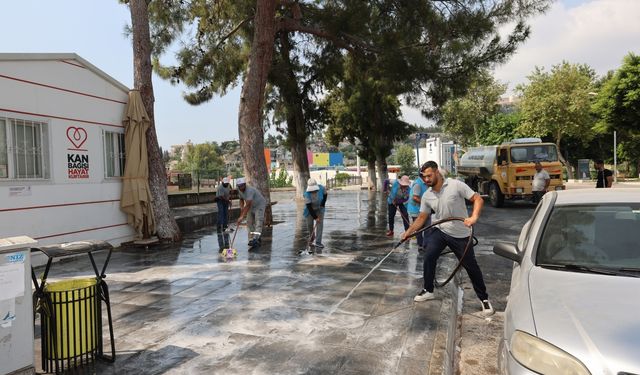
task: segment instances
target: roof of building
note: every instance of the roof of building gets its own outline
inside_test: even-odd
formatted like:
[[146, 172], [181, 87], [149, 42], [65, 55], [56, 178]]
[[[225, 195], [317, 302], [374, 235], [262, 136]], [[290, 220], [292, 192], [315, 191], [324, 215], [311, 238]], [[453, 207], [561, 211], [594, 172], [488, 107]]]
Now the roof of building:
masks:
[[126, 93], [128, 93], [130, 89], [126, 86], [92, 64], [75, 53], [0, 53], [0, 61], [32, 61], [36, 60], [45, 61], [64, 61], [73, 60], [102, 78]]

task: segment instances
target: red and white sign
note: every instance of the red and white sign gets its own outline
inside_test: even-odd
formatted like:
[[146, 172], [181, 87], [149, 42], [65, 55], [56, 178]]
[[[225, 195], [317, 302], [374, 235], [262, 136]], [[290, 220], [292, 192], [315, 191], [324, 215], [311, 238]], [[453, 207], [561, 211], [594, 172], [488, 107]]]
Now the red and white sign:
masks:
[[69, 126], [66, 131], [66, 135], [73, 148], [68, 148], [69, 151], [76, 151], [76, 153], [67, 153], [67, 167], [68, 173], [67, 175], [69, 179], [89, 179], [89, 155], [87, 155], [87, 149], [80, 148], [84, 145], [88, 138], [87, 131], [81, 127]]

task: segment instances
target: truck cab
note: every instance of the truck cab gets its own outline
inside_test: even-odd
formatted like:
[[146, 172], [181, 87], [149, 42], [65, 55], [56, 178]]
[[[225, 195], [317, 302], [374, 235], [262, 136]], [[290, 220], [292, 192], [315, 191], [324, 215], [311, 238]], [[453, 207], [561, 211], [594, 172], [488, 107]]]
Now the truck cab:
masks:
[[562, 176], [562, 166], [559, 161], [556, 145], [552, 143], [545, 143], [537, 138], [521, 138], [495, 146], [472, 147], [461, 158], [458, 167], [458, 173], [464, 177], [467, 184], [481, 194], [488, 194], [492, 205], [497, 208], [503, 206], [505, 200], [532, 199], [532, 183], [535, 172], [535, 162], [539, 161], [544, 169], [549, 173], [551, 180], [548, 190], [561, 190], [565, 188]]

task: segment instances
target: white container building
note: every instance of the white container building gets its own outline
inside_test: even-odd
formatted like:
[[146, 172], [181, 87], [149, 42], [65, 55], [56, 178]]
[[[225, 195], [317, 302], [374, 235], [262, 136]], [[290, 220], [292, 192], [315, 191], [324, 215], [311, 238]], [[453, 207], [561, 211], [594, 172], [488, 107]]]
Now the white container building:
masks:
[[0, 56], [0, 238], [25, 235], [37, 240], [40, 246], [88, 239], [105, 240], [115, 245], [134, 239], [135, 232], [127, 223], [127, 216], [120, 210], [121, 178], [124, 168], [124, 129], [122, 120], [129, 89], [76, 54], [5, 54]]

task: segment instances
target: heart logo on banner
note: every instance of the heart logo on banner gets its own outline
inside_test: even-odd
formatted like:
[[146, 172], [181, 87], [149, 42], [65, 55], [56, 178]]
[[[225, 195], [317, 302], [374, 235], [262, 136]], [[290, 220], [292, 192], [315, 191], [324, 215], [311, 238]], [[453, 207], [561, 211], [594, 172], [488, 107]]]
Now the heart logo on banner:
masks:
[[88, 137], [87, 133], [85, 129], [80, 127], [68, 127], [66, 132], [66, 136], [76, 149], [80, 149], [80, 148], [86, 141]]

